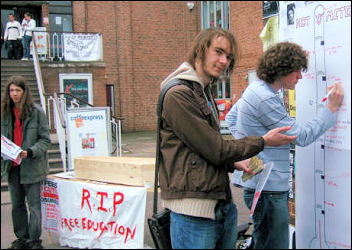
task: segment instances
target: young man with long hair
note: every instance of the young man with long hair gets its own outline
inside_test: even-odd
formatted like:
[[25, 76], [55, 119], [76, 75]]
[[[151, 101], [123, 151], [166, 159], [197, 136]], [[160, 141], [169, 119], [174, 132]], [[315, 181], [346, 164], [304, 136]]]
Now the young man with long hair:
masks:
[[[9, 78], [3, 97], [2, 95], [1, 116], [1, 134], [11, 140], [24, 150], [20, 153], [21, 161], [19, 165], [9, 160], [1, 159], [1, 177], [7, 179], [12, 206], [12, 219], [14, 232], [17, 239], [13, 242], [9, 248], [14, 249], [37, 249], [42, 248], [40, 237], [42, 228], [41, 219], [41, 213], [40, 190], [41, 182], [45, 180], [48, 170], [47, 150], [50, 144], [50, 132], [47, 118], [42, 109], [38, 105], [33, 103], [29, 87], [25, 80], [22, 76], [13, 76]], [[28, 218], [26, 202], [28, 203], [29, 216]]]

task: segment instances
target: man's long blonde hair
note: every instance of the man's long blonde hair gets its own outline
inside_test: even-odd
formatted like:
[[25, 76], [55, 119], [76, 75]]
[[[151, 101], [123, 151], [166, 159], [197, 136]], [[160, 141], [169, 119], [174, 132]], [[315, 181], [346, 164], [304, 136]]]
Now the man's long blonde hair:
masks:
[[240, 57], [240, 49], [235, 37], [232, 33], [227, 30], [220, 28], [209, 28], [200, 32], [195, 38], [192, 43], [191, 47], [188, 52], [186, 60], [195, 69], [195, 62], [198, 57], [204, 64], [204, 62], [208, 48], [211, 46], [212, 39], [215, 37], [224, 37], [228, 39], [230, 44], [231, 53], [231, 57], [229, 66], [225, 73], [228, 78], [231, 75], [234, 69], [235, 64], [239, 61]]
[[1, 109], [2, 117], [6, 115], [11, 115], [13, 107], [14, 107], [14, 103], [10, 97], [10, 93], [9, 91], [12, 84], [16, 86], [21, 88], [23, 91], [23, 95], [20, 104], [20, 108], [21, 118], [23, 118], [29, 115], [34, 105], [31, 93], [27, 83], [23, 76], [16, 75], [11, 77], [7, 80], [7, 85], [2, 97]]

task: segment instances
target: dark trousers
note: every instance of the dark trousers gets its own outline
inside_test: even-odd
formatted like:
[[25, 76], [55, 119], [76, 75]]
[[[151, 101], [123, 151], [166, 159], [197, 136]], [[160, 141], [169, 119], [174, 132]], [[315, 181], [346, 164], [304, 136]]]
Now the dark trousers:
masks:
[[[29, 241], [35, 241], [40, 239], [41, 233], [41, 212], [40, 189], [41, 184], [40, 182], [32, 184], [20, 184], [20, 166], [16, 167], [12, 167], [10, 173], [8, 181], [9, 190], [12, 204], [12, 215], [13, 229], [15, 234], [17, 238]], [[28, 215], [26, 203], [26, 198], [28, 203], [29, 215], [29, 221], [28, 219]]]
[[19, 40], [9, 40], [5, 43], [7, 43], [7, 47], [8, 59], [21, 59], [21, 52], [22, 48], [21, 43]]

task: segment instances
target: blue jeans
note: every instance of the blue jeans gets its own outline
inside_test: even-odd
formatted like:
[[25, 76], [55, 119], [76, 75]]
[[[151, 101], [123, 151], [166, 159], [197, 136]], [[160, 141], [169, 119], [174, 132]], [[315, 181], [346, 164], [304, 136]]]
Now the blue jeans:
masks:
[[170, 231], [172, 246], [173, 249], [213, 249], [217, 248], [224, 249], [234, 249], [237, 238], [237, 210], [236, 205], [232, 203], [218, 203], [215, 209], [215, 220], [205, 218], [189, 216], [171, 212], [171, 220]]
[[30, 36], [24, 35], [22, 39], [23, 47], [23, 58], [29, 58], [30, 56], [30, 44], [32, 40], [32, 36]]
[[[289, 245], [289, 219], [288, 196], [288, 191], [286, 192], [262, 192], [256, 206], [253, 216], [253, 225], [254, 225], [252, 234], [254, 241], [254, 249], [288, 249]], [[254, 194], [255, 192], [244, 189], [243, 194], [244, 201], [247, 207], [251, 210]]]

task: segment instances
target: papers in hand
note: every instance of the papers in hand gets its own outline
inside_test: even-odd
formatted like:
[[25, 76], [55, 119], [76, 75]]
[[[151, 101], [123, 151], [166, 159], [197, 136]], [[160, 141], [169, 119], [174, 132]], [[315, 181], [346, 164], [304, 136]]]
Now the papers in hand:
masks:
[[242, 179], [243, 182], [245, 182], [250, 179], [255, 175], [260, 173], [263, 169], [264, 168], [263, 164], [263, 160], [260, 159], [256, 156], [251, 158], [249, 164], [249, 168], [255, 173], [252, 175], [246, 172], [243, 172]]
[[20, 164], [22, 159], [20, 156], [20, 154], [23, 150], [5, 136], [1, 135], [1, 157], [5, 160], [10, 160], [16, 163], [16, 164]]
[[272, 163], [274, 162], [269, 162], [265, 164], [264, 163], [264, 168], [260, 175], [259, 180], [257, 184], [254, 196], [250, 213], [250, 218], [252, 219], [254, 212], [256, 206], [259, 199], [261, 193], [270, 174], [274, 164]]

